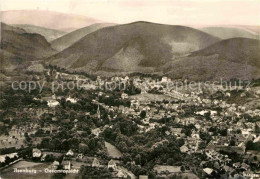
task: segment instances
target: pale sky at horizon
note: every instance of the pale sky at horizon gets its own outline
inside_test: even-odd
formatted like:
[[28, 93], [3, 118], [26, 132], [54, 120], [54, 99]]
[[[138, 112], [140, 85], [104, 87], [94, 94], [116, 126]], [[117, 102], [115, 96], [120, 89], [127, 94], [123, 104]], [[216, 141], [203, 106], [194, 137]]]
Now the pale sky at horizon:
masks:
[[65, 13], [82, 15], [95, 18], [106, 22], [123, 23], [127, 23], [140, 20], [160, 23], [171, 24], [209, 25], [260, 25], [260, 0], [0, 0], [0, 7], [2, 11], [9, 10], [36, 10], [37, 8], [41, 10], [47, 10], [61, 12]]

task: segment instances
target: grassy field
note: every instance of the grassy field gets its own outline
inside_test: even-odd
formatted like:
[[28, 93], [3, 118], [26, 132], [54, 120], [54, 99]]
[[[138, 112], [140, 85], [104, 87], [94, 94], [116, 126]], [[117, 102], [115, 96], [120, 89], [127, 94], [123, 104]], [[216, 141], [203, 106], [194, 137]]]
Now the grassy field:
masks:
[[113, 158], [118, 158], [122, 157], [122, 153], [114, 146], [111, 144], [107, 142], [105, 142], [105, 145], [107, 149], [108, 155]]
[[43, 163], [38, 163], [25, 161], [21, 161], [11, 166], [14, 168], [31, 168], [42, 164]]
[[156, 101], [169, 100], [170, 98], [169, 96], [161, 94], [157, 94], [143, 93], [144, 94], [139, 94], [130, 96], [130, 99], [138, 99], [140, 101], [145, 101], [149, 100], [152, 101]]
[[178, 166], [174, 166], [160, 165], [156, 165], [154, 168], [154, 170], [158, 172], [159, 173], [163, 172], [164, 171], [169, 171], [171, 173], [180, 173], [181, 172], [180, 168], [182, 167]]

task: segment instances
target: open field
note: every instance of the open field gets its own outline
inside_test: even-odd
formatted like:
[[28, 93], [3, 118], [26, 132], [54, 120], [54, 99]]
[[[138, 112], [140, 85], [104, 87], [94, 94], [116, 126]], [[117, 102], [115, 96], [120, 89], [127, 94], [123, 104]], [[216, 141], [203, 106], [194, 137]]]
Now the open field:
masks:
[[139, 94], [131, 96], [130, 95], [130, 99], [138, 99], [140, 101], [146, 101], [148, 100], [153, 101], [157, 101], [168, 100], [172, 98], [168, 96], [163, 94], [157, 94], [143, 93], [144, 94]]
[[37, 163], [25, 161], [21, 161], [17, 163], [12, 166], [14, 168], [31, 168], [36, 166], [41, 165], [41, 163]]
[[174, 166], [160, 165], [156, 165], [154, 168], [154, 170], [158, 172], [159, 173], [160, 173], [164, 171], [169, 171], [171, 173], [180, 173], [181, 171], [180, 166]]
[[119, 158], [123, 155], [122, 154], [116, 147], [111, 144], [107, 142], [105, 142], [105, 145], [107, 149], [108, 155], [113, 158]]

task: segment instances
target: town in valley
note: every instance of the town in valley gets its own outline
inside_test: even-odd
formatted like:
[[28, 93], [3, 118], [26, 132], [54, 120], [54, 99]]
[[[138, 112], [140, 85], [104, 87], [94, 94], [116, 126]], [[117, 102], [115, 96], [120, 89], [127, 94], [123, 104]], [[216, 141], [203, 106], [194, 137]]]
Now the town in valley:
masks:
[[[37, 171], [37, 175], [48, 177], [61, 178], [73, 177], [122, 178], [205, 178], [251, 177], [260, 175], [259, 165], [260, 157], [260, 108], [259, 104], [260, 86], [259, 80], [254, 80], [249, 84], [245, 82], [238, 85], [235, 80], [230, 80], [225, 84], [201, 83], [191, 82], [187, 79], [172, 80], [165, 76], [135, 74], [105, 78], [89, 76], [82, 74], [69, 73], [53, 66], [48, 66], [44, 72], [30, 74], [34, 82], [44, 82], [45, 86], [41, 92], [36, 88], [30, 91], [25, 88], [14, 90], [9, 86], [4, 87], [1, 93], [1, 134], [0, 138], [1, 148], [1, 177], [12, 178], [14, 174], [13, 170], [23, 166], [23, 170], [32, 170]], [[79, 79], [83, 83], [76, 89], [63, 88], [52, 89], [52, 83], [72, 83], [76, 84]], [[18, 174], [24, 177], [34, 175], [32, 171]], [[55, 173], [47, 172], [52, 170], [63, 171]], [[185, 87], [178, 84], [191, 85]], [[77, 172], [63, 172], [74, 170]]]

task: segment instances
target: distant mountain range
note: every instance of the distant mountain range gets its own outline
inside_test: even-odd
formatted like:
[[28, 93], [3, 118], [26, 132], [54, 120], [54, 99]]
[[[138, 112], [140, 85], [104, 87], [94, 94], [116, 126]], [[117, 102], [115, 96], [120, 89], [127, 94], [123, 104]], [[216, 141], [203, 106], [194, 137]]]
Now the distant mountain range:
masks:
[[[85, 26], [69, 33], [62, 32], [58, 30], [32, 25], [15, 25], [13, 26], [2, 23], [1, 34], [1, 43], [0, 60], [1, 64], [0, 73], [1, 77], [7, 74], [2, 72], [18, 72], [28, 70], [39, 71], [43, 70], [42, 62], [64, 68], [70, 71], [81, 72], [96, 75], [110, 76], [137, 72], [140, 73], [148, 73], [164, 75], [174, 78], [187, 78], [195, 80], [207, 80], [239, 78], [246, 79], [260, 78], [260, 41], [256, 39], [256, 33], [245, 30], [227, 27], [196, 29], [184, 26], [158, 24], [140, 21], [128, 24], [120, 25], [104, 23], [93, 24], [89, 26]], [[256, 32], [257, 28], [250, 28]], [[54, 40], [49, 42], [45, 39], [49, 40], [53, 38]]]
[[23, 29], [28, 33], [36, 33], [41, 35], [44, 36], [47, 41], [51, 41], [56, 39], [66, 34], [67, 32], [62, 31], [60, 30], [50, 29], [43, 27], [37, 26], [26, 24], [15, 24], [11, 26], [18, 27], [19, 27]]
[[228, 27], [206, 27], [201, 29], [199, 29], [214, 36], [218, 37], [222, 39], [227, 39], [240, 37], [247, 38], [258, 39], [260, 38], [259, 34], [255, 33], [256, 32], [251, 32], [242, 28]]
[[97, 71], [132, 72], [153, 72], [160, 66], [170, 61], [192, 52], [206, 47], [220, 40], [220, 39], [195, 29], [183, 26], [177, 26], [157, 24], [145, 22], [136, 22], [134, 23], [103, 28], [87, 35], [63, 51], [49, 58], [48, 59], [48, 63], [72, 70], [93, 73]]
[[102, 21], [92, 18], [89, 17], [70, 14], [66, 14], [57, 12], [40, 10], [15, 10], [11, 11], [1, 11], [1, 21], [8, 24], [28, 24], [32, 25], [37, 26], [64, 31], [64, 29], [77, 29], [81, 28], [97, 23], [102, 23]]
[[0, 54], [1, 70], [4, 71], [11, 71], [18, 68], [23, 68], [28, 62], [32, 61], [36, 61], [45, 57], [51, 56], [52, 55], [56, 53], [56, 51], [52, 49], [50, 44], [48, 43], [44, 37], [38, 34], [27, 33], [24, 29], [7, 25], [8, 24], [1, 23], [1, 39]]
[[247, 79], [245, 80], [256, 78], [254, 79], [260, 78], [260, 42], [259, 40], [244, 38], [234, 38], [221, 41], [214, 44], [201, 50], [193, 52], [188, 56], [169, 63], [164, 66], [164, 72], [170, 76], [176, 78], [181, 78], [186, 77], [190, 79], [197, 80], [204, 80], [229, 79], [233, 78], [242, 79]]
[[99, 29], [106, 27], [115, 25], [116, 24], [102, 23], [98, 23], [76, 30], [71, 32], [61, 37], [56, 39], [51, 42], [52, 47], [58, 51], [61, 51], [70, 46], [74, 43], [76, 42], [88, 34], [89, 34]]

